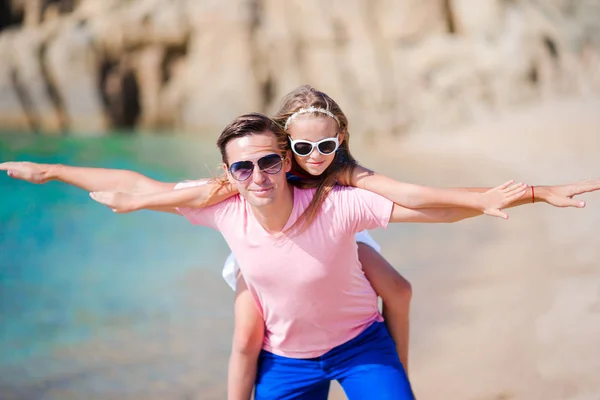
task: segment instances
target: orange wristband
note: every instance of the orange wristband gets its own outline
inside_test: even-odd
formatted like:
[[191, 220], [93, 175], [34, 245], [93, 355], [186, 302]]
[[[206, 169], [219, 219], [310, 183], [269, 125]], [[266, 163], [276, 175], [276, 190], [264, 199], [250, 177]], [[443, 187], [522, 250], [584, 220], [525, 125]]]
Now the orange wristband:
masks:
[[531, 186], [532, 192], [532, 203], [535, 203], [535, 195], [534, 186]]

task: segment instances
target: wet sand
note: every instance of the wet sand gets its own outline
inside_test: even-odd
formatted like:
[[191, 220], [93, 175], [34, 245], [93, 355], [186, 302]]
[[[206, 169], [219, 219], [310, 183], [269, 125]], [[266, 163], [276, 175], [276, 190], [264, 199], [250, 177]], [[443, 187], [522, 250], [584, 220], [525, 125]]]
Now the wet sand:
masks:
[[[596, 228], [600, 222], [600, 193], [583, 197], [589, 203], [585, 210], [558, 210], [542, 204], [509, 210], [510, 221], [482, 217], [452, 225], [402, 225], [373, 233], [386, 255], [413, 284], [414, 296], [412, 314], [410, 374], [418, 399], [502, 400], [600, 399], [600, 241]], [[31, 361], [28, 367], [2, 371], [0, 386], [1, 399], [225, 399], [226, 365], [232, 329], [232, 294], [215, 269], [194, 271], [181, 282], [180, 293], [186, 298], [189, 309], [182, 316], [149, 316], [143, 329], [114, 328], [108, 336], [65, 348]], [[460, 130], [416, 135], [400, 141], [378, 143], [377, 147], [354, 145], [357, 157], [366, 164], [405, 181], [442, 186], [490, 185], [513, 179], [537, 184], [566, 182], [600, 175], [600, 98], [546, 104], [482, 122]], [[332, 386], [331, 399], [345, 399], [338, 385]]]

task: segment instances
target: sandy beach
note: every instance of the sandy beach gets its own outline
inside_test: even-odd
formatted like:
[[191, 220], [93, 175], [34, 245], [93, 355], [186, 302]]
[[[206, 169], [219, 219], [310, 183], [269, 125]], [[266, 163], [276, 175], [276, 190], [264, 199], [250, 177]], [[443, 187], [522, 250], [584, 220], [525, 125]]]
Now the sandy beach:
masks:
[[[483, 217], [448, 226], [417, 226], [410, 237], [395, 237], [393, 230], [377, 233], [384, 245], [384, 252], [413, 284], [414, 295], [412, 316], [410, 376], [418, 399], [461, 399], [484, 400], [516, 399], [533, 400], [600, 399], [600, 255], [600, 238], [597, 229], [600, 219], [600, 193], [581, 197], [589, 203], [584, 210], [552, 208], [546, 205], [525, 206], [507, 211], [511, 219], [504, 221]], [[500, 183], [508, 179], [541, 184], [560, 183], [600, 176], [600, 100], [568, 100], [540, 105], [502, 116], [457, 131], [406, 138], [395, 149], [386, 145], [385, 158], [391, 160], [396, 149], [403, 150], [399, 158], [401, 171], [389, 173], [407, 180], [443, 186]], [[332, 398], [345, 398], [337, 387]]]
[[[509, 221], [482, 217], [456, 224], [395, 226], [373, 233], [388, 258], [413, 284], [410, 375], [418, 399], [477, 400], [600, 400], [600, 240], [596, 229], [600, 221], [600, 193], [582, 197], [589, 203], [585, 209], [555, 209], [543, 204], [509, 209]], [[197, 269], [182, 279], [177, 292], [188, 308], [176, 316], [159, 312], [145, 316], [144, 326], [135, 330], [120, 327], [120, 321], [114, 321], [110, 336], [68, 346], [32, 361], [27, 367], [3, 371], [0, 380], [0, 399], [85, 399], [90, 400], [225, 399], [226, 367], [233, 324], [231, 310], [233, 294], [218, 276], [218, 266]], [[365, 164], [394, 177], [411, 182], [442, 186], [497, 185], [511, 178], [533, 184], [561, 183], [600, 176], [600, 99], [566, 100], [496, 116], [454, 131], [416, 134], [402, 139], [363, 146], [358, 139], [353, 144], [355, 156]], [[346, 398], [337, 384], [333, 384], [330, 399]]]

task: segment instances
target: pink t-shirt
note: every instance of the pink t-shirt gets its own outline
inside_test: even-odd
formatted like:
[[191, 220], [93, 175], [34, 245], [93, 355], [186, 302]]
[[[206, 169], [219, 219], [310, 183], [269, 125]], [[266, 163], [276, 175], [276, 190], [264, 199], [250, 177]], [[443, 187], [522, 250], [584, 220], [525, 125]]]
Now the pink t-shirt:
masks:
[[[382, 321], [377, 304], [377, 296], [364, 274], [358, 259], [355, 233], [365, 229], [388, 226], [393, 203], [369, 191], [347, 187], [335, 187], [328, 196], [314, 222], [303, 233], [285, 238], [278, 238], [267, 233], [254, 217], [250, 205], [239, 195], [208, 208], [182, 208], [178, 211], [192, 223], [211, 227], [220, 231], [238, 260], [239, 266], [263, 316], [266, 328], [263, 348], [275, 354], [295, 358], [310, 358], [317, 357], [357, 336], [374, 321]], [[297, 219], [306, 208], [313, 197], [315, 189], [295, 189], [293, 210], [287, 226]]]

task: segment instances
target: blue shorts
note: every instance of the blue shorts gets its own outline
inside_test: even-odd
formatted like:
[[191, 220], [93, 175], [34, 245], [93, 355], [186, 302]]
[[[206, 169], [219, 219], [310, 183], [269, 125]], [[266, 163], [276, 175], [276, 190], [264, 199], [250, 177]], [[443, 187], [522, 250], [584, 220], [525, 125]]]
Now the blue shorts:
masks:
[[320, 357], [308, 359], [297, 359], [280, 356], [263, 350], [259, 356], [255, 396], [255, 400], [278, 399], [298, 399], [327, 400], [331, 380], [337, 380], [343, 388], [349, 400], [360, 399], [414, 399], [410, 383], [399, 359], [394, 342], [383, 322], [375, 322], [357, 337], [331, 350]]

